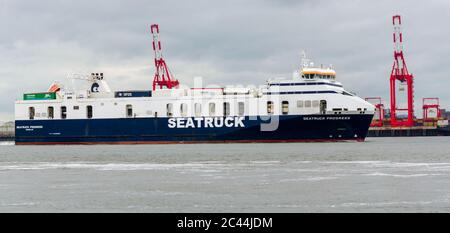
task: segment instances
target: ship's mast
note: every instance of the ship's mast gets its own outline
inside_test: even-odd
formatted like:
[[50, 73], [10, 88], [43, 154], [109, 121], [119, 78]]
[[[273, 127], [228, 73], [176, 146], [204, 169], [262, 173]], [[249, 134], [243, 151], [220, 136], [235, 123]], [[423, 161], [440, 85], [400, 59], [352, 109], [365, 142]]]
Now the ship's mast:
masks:
[[179, 87], [179, 81], [175, 79], [173, 81], [170, 72], [164, 59], [162, 55], [162, 50], [161, 43], [159, 37], [159, 28], [157, 24], [151, 25], [151, 30], [153, 41], [153, 49], [155, 53], [155, 73], [152, 88], [154, 91], [158, 87], [161, 89], [165, 88], [170, 89]]
[[308, 58], [305, 50], [302, 50], [301, 55], [301, 64], [302, 68], [305, 68], [310, 66], [310, 59]]

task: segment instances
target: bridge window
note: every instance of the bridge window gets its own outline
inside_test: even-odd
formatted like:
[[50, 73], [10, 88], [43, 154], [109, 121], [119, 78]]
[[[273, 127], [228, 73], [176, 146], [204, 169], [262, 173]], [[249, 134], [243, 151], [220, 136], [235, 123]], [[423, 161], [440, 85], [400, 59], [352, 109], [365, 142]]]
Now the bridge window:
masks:
[[93, 107], [89, 105], [86, 107], [87, 111], [87, 118], [89, 118], [89, 119], [93, 117]]
[[201, 104], [199, 103], [195, 103], [194, 107], [195, 109], [195, 115], [196, 117], [200, 117], [201, 115]]
[[271, 101], [267, 101], [267, 112], [268, 114], [272, 114], [274, 113], [274, 109], [273, 102]]
[[284, 115], [288, 114], [289, 110], [289, 102], [287, 101], [282, 101], [282, 114]]
[[229, 116], [230, 114], [230, 103], [228, 102], [224, 102], [223, 105], [223, 115], [225, 116]]
[[127, 106], [126, 104], [126, 117], [133, 117], [133, 110], [132, 105], [128, 104]]
[[65, 106], [61, 106], [61, 119], [66, 119], [67, 117], [67, 108]]
[[299, 108], [303, 108], [304, 105], [302, 104], [304, 103], [303, 100], [298, 100], [297, 103], [297, 107]]
[[180, 110], [181, 116], [187, 116], [187, 109], [188, 107], [186, 103], [182, 103], [180, 106]]
[[215, 103], [209, 103], [209, 114], [210, 116], [214, 116], [216, 111], [216, 108]]
[[75, 110], [79, 110], [79, 106], [73, 106], [74, 111]]
[[173, 116], [173, 105], [172, 103], [169, 103], [166, 105], [167, 115], [168, 116], [170, 117]]
[[245, 113], [245, 106], [244, 102], [238, 102], [238, 114], [239, 116], [243, 116]]
[[35, 108], [33, 107], [29, 107], [29, 119], [32, 119], [30, 120], [34, 119], [35, 115]]

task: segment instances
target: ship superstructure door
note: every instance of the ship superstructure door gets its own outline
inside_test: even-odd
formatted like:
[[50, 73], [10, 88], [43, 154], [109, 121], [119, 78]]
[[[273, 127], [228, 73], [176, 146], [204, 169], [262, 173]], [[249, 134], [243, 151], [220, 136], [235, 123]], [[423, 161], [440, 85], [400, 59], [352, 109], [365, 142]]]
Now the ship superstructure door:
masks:
[[35, 108], [33, 107], [29, 107], [29, 119], [32, 120], [34, 119], [35, 115]]
[[320, 114], [325, 114], [326, 112], [327, 107], [327, 103], [326, 100], [320, 100]]
[[130, 118], [133, 117], [133, 110], [132, 105], [128, 104], [127, 106], [126, 104], [126, 117]]
[[54, 107], [50, 106], [49, 108], [48, 106], [47, 113], [48, 119], [53, 119], [54, 117]]

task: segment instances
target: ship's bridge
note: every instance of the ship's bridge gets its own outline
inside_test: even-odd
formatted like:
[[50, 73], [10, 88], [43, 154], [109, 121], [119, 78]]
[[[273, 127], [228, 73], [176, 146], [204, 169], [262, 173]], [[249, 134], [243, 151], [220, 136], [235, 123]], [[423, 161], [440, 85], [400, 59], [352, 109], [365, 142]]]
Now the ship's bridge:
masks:
[[305, 67], [303, 68], [302, 68], [300, 73], [302, 78], [308, 80], [314, 79], [318, 79], [335, 80], [336, 78], [336, 73], [333, 69], [329, 68], [324, 69], [322, 68], [315, 68]]

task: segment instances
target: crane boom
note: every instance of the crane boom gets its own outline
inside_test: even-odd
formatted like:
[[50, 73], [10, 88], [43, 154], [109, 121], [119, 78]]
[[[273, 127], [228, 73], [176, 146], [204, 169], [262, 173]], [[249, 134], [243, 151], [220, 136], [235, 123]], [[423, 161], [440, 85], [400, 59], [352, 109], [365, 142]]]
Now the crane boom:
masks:
[[154, 91], [158, 87], [161, 89], [165, 88], [170, 89], [174, 88], [178, 88], [179, 84], [179, 81], [175, 79], [173, 81], [170, 72], [164, 59], [162, 55], [162, 49], [159, 34], [159, 27], [156, 23], [151, 26], [151, 32], [153, 40], [153, 48], [155, 56], [155, 73], [152, 88]]

